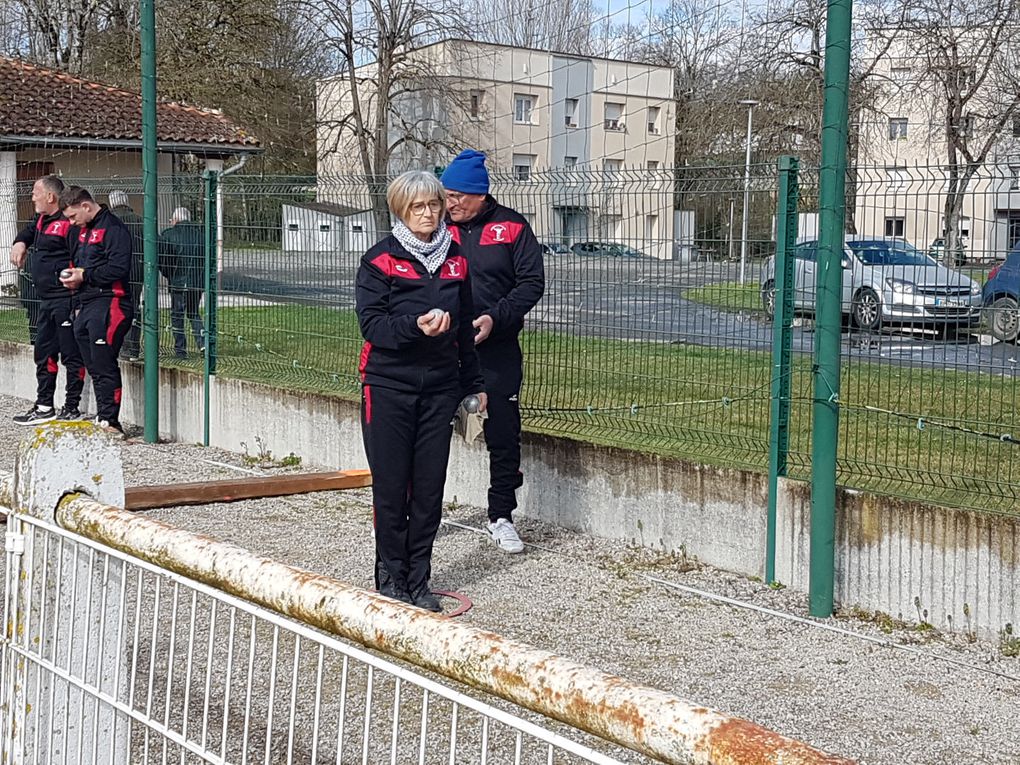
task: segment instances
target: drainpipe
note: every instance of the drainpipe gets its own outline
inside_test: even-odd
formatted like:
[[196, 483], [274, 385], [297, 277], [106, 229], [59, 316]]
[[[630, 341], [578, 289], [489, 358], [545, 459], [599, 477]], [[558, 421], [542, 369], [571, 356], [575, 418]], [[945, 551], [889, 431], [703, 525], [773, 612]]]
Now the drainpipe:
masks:
[[[217, 275], [221, 274], [223, 265], [223, 184], [218, 182], [216, 192], [217, 241]], [[220, 180], [227, 176], [237, 173], [244, 168], [250, 158], [250, 154], [241, 154], [237, 163], [219, 172], [219, 176]]]

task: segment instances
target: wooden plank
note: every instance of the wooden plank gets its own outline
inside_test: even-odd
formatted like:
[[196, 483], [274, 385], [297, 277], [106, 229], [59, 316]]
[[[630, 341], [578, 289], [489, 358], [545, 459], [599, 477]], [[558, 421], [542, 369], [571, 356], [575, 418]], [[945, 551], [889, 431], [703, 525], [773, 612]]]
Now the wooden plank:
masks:
[[367, 470], [348, 470], [331, 472], [234, 479], [178, 484], [131, 487], [125, 490], [125, 509], [132, 511], [185, 505], [208, 504], [258, 498], [367, 487], [372, 484], [371, 473]]

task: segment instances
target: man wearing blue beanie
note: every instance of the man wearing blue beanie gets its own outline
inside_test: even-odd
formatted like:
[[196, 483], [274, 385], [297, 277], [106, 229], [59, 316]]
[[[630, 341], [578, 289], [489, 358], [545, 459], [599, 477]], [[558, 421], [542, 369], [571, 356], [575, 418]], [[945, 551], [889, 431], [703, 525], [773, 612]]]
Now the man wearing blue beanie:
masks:
[[489, 178], [483, 153], [465, 149], [450, 164], [440, 178], [447, 193], [448, 224], [463, 256], [467, 257], [477, 318], [473, 322], [476, 331], [475, 339], [488, 397], [488, 417], [483, 428], [490, 459], [490, 487], [488, 493], [488, 530], [497, 547], [508, 553], [523, 552], [523, 544], [513, 524], [512, 515], [517, 506], [516, 491], [524, 483], [521, 471], [521, 425], [519, 397], [523, 376], [523, 361], [519, 338], [526, 315], [542, 297], [545, 283], [542, 250], [526, 219], [515, 211], [499, 204], [489, 193]]

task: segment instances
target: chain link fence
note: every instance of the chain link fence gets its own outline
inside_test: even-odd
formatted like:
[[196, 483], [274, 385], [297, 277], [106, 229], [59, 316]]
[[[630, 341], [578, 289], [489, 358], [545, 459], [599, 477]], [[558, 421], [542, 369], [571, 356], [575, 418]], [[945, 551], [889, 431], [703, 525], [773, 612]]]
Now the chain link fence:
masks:
[[[492, 194], [528, 217], [545, 249], [547, 294], [528, 319], [522, 339], [527, 374], [521, 400], [527, 428], [536, 431], [734, 467], [767, 470], [770, 434], [776, 211], [781, 205], [775, 166], [751, 166], [746, 214], [748, 236], [744, 240], [744, 166], [606, 171], [576, 170], [493, 175]], [[1011, 170], [984, 169], [950, 197], [951, 182], [940, 168], [855, 168], [848, 182], [848, 239], [845, 258], [839, 481], [848, 486], [947, 504], [1011, 513], [1020, 510], [1015, 484], [1017, 284], [1006, 254], [1020, 238], [1020, 192]], [[359, 388], [356, 367], [361, 340], [354, 311], [354, 277], [360, 257], [389, 227], [381, 184], [361, 177], [259, 178], [230, 176], [220, 181], [217, 267], [216, 369], [219, 374], [353, 397]], [[789, 475], [810, 479], [810, 411], [817, 226], [817, 171], [801, 170], [790, 365]], [[186, 320], [174, 338], [169, 284], [161, 277], [160, 347], [163, 363], [201, 368], [201, 335], [191, 338]], [[28, 342], [23, 281], [8, 266], [1, 274], [0, 338]], [[179, 206], [201, 223], [204, 193], [200, 177], [165, 181], [159, 192], [161, 229]], [[140, 211], [140, 182], [89, 181], [100, 197], [120, 187]], [[205, 250], [177, 251], [178, 260], [206, 263]], [[208, 300], [192, 298], [185, 311], [204, 312]], [[22, 221], [32, 213], [18, 202]]]

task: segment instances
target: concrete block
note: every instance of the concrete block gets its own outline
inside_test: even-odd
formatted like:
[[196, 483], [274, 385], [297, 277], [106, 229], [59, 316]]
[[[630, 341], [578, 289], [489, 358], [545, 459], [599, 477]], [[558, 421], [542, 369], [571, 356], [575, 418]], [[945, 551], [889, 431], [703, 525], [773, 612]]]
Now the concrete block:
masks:
[[52, 522], [57, 504], [67, 493], [82, 492], [105, 504], [124, 507], [124, 480], [118, 438], [106, 433], [87, 421], [50, 423], [32, 428], [20, 445], [14, 475], [14, 503], [17, 511]]

